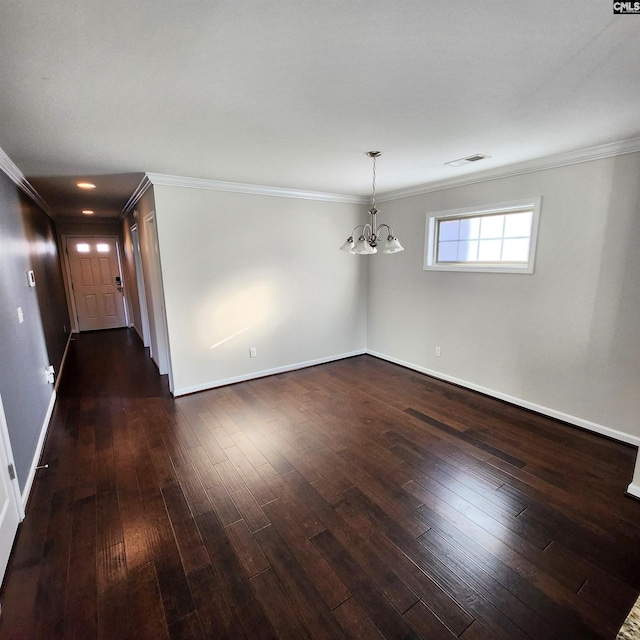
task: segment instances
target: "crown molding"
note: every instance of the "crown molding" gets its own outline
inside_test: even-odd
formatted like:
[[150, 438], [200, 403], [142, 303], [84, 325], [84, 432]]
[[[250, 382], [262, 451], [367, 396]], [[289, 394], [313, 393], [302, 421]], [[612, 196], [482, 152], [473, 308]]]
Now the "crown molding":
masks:
[[49, 207], [36, 190], [29, 182], [20, 170], [4, 151], [1, 147], [0, 149], [0, 169], [39, 207], [51, 218], [54, 219], [53, 213]]
[[[632, 153], [640, 151], [640, 136], [632, 138], [561, 154], [549, 156], [455, 178], [451, 178], [379, 194], [376, 201], [383, 202], [425, 194], [442, 190], [564, 166]], [[370, 200], [368, 196], [361, 196], [310, 191], [241, 183], [175, 176], [147, 172], [123, 208], [121, 219], [131, 212], [144, 194], [153, 185], [172, 186], [249, 194], [361, 205], [367, 205]], [[0, 147], [0, 169], [38, 206], [54, 220], [54, 213], [20, 170], [4, 151]]]
[[367, 197], [319, 192], [241, 183], [167, 175], [151, 173], [145, 175], [153, 185], [158, 185], [221, 191], [255, 195], [269, 196], [351, 204], [365, 204], [369, 201]]
[[140, 182], [130, 197], [125, 204], [119, 217], [123, 219], [131, 212], [145, 193], [152, 185], [147, 173], [145, 175]]
[[[377, 195], [377, 202], [387, 202], [397, 199], [415, 196], [457, 187], [585, 162], [632, 153], [640, 151], [640, 136], [632, 138], [569, 152], [557, 154], [459, 177], [444, 179], [398, 190], [384, 192]], [[371, 197], [298, 190], [268, 186], [150, 173], [145, 176], [153, 185], [162, 185], [259, 195], [293, 198], [362, 205], [368, 205]]]
[[536, 159], [454, 178], [450, 178], [394, 191], [384, 192], [377, 197], [378, 202], [383, 202], [430, 193], [442, 190], [544, 170], [621, 155], [628, 154], [640, 151], [640, 136], [629, 139], [560, 154], [557, 154]]

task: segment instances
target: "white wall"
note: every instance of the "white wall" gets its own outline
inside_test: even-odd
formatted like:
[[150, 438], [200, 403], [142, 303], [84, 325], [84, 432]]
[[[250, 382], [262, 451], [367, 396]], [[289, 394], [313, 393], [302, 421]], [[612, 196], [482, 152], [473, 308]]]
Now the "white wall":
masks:
[[[156, 185], [154, 192], [175, 395], [363, 351], [366, 347], [367, 260], [338, 250], [353, 227], [366, 216], [365, 207], [329, 202]], [[257, 358], [249, 358], [249, 347], [257, 348]]]
[[[506, 398], [637, 445], [640, 439], [640, 154], [636, 153], [438, 191], [381, 204], [382, 218], [390, 222], [407, 251], [371, 261], [368, 319], [368, 351], [413, 367]], [[426, 212], [532, 197], [543, 196], [534, 275], [437, 272], [422, 270]], [[434, 356], [435, 346], [441, 346], [441, 357]]]

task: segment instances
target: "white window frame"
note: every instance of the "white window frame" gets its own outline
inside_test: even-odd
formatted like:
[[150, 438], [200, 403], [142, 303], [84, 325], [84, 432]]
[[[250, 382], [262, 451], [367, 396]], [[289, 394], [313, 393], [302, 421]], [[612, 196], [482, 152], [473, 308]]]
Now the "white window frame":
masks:
[[[524, 199], [434, 212], [426, 212], [424, 270], [470, 272], [533, 274], [534, 268], [539, 220], [542, 197], [533, 197]], [[474, 217], [529, 210], [533, 211], [528, 261], [524, 263], [502, 262], [481, 263], [449, 262], [437, 263], [438, 229], [438, 223], [449, 218]]]

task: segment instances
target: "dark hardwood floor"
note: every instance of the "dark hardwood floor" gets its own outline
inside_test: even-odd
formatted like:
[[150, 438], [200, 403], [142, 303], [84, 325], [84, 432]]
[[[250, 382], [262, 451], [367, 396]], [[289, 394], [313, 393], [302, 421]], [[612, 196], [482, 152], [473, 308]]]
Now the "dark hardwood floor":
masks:
[[367, 356], [355, 358], [174, 399], [131, 330], [79, 334], [72, 343], [42, 461], [50, 467], [38, 472], [3, 587], [0, 638], [158, 639], [167, 638], [414, 638], [480, 640], [613, 639], [640, 590], [640, 503], [623, 495], [632, 473], [635, 449]]

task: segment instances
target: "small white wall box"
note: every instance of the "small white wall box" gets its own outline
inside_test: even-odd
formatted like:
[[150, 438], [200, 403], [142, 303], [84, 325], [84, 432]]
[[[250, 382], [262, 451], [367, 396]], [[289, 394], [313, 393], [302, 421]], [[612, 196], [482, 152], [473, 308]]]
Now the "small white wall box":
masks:
[[29, 287], [34, 287], [36, 286], [35, 275], [33, 270], [28, 270], [27, 273], [27, 279]]
[[55, 375], [54, 366], [50, 365], [45, 369], [47, 377], [47, 380], [49, 384], [53, 384], [55, 381]]

